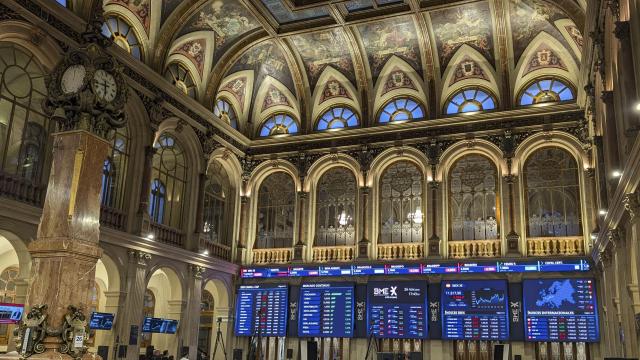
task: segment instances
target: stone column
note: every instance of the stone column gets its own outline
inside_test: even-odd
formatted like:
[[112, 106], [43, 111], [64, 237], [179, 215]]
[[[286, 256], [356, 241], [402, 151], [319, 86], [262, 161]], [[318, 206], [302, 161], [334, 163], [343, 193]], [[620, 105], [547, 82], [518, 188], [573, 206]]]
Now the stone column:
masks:
[[[433, 180], [428, 183], [431, 194], [430, 196], [431, 200], [431, 235], [428, 240], [428, 258], [437, 258], [441, 256], [440, 247], [440, 239], [437, 233], [437, 226], [438, 218], [437, 213], [438, 205], [438, 190], [440, 186], [440, 182]], [[431, 172], [435, 175], [435, 170]]]
[[506, 255], [509, 256], [514, 256], [521, 255], [522, 251], [519, 251], [519, 245], [520, 237], [515, 229], [515, 219], [514, 188], [514, 184], [516, 180], [516, 176], [512, 174], [503, 177], [508, 186], [508, 198], [509, 228], [509, 232], [506, 237], [507, 244]]
[[144, 164], [138, 210], [136, 216], [136, 225], [135, 230], [139, 236], [146, 237], [151, 231], [150, 225], [151, 221], [149, 213], [149, 198], [150, 194], [151, 178], [153, 170], [153, 158], [156, 153], [156, 149], [152, 146], [146, 146], [144, 150], [145, 157], [144, 160]]
[[248, 225], [249, 227], [249, 208], [250, 204], [248, 196], [241, 196], [240, 199], [241, 203], [240, 208], [240, 227], [238, 243], [236, 250], [236, 263], [244, 264], [251, 261], [248, 259], [245, 260], [247, 249], [246, 249], [249, 236]]
[[603, 91], [601, 95], [601, 99], [604, 104], [605, 112], [605, 116], [603, 130], [603, 134], [604, 138], [602, 143], [604, 148], [605, 164], [604, 170], [607, 187], [607, 197], [611, 197], [613, 195], [612, 190], [610, 187], [611, 171], [620, 168], [620, 151], [618, 147], [619, 143], [615, 112], [614, 103], [614, 91]]
[[370, 241], [368, 238], [368, 225], [367, 221], [368, 217], [368, 199], [370, 188], [366, 186], [362, 186], [364, 187], [360, 187], [360, 192], [362, 197], [361, 216], [362, 238], [358, 244], [358, 253], [357, 258], [360, 260], [365, 260], [369, 259]]
[[633, 113], [635, 108], [635, 104], [638, 100], [637, 91], [635, 84], [635, 77], [628, 74], [635, 74], [635, 66], [631, 49], [634, 45], [631, 40], [629, 21], [616, 21], [614, 33], [619, 42], [618, 53], [617, 52], [619, 74], [618, 75], [621, 94], [620, 100], [622, 107], [623, 130], [625, 138], [624, 154], [628, 154], [631, 150], [637, 135], [640, 127], [637, 123], [637, 115]]
[[[180, 356], [179, 352], [182, 350], [182, 346], [188, 346], [188, 343], [184, 339], [185, 333], [190, 331], [192, 329], [179, 325], [179, 331], [175, 334], [164, 334], [165, 346], [164, 350], [168, 350], [170, 355]], [[185, 314], [187, 310], [187, 302], [183, 299], [172, 299], [167, 302], [167, 318], [177, 320], [180, 325], [183, 321], [182, 314]]]
[[[180, 326], [183, 346], [189, 347], [188, 359], [197, 359], [198, 335], [200, 323], [200, 309], [202, 297], [202, 275], [205, 268], [195, 265], [189, 265], [187, 293], [185, 298], [186, 302], [186, 307], [182, 317], [183, 319]], [[179, 358], [182, 354], [178, 353], [177, 355]]]
[[306, 201], [308, 193], [303, 191], [298, 191], [298, 205], [299, 203], [298, 212], [298, 238], [297, 242], [294, 247], [294, 253], [293, 260], [301, 262], [305, 260], [304, 257], [306, 245], [305, 236], [306, 235], [304, 230], [306, 225], [306, 210], [307, 203]]
[[190, 248], [193, 251], [205, 250], [204, 244], [203, 244], [206, 239], [207, 234], [204, 231], [204, 222], [203, 215], [204, 217], [205, 195], [205, 188], [207, 180], [207, 175], [204, 173], [199, 174], [198, 188], [197, 207], [196, 212], [195, 231], [193, 236], [194, 240]]

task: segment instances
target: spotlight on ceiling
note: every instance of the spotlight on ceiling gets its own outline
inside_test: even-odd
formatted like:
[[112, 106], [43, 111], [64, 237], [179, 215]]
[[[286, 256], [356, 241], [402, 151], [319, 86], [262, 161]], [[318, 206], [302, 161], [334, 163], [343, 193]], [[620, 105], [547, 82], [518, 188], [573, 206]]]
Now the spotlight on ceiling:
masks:
[[612, 176], [615, 178], [620, 178], [622, 176], [622, 172], [618, 170], [615, 170], [612, 172]]
[[599, 211], [599, 215], [603, 216], [607, 214], [607, 210], [605, 209], [600, 209]]

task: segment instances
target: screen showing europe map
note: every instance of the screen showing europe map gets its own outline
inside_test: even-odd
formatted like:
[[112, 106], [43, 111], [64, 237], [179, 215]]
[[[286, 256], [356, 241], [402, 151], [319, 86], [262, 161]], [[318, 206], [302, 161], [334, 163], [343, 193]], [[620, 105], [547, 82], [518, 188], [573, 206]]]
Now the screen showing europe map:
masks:
[[595, 286], [594, 279], [539, 279], [523, 281], [524, 297], [525, 329], [526, 340], [535, 342], [540, 341], [595, 342], [599, 340], [599, 333]]

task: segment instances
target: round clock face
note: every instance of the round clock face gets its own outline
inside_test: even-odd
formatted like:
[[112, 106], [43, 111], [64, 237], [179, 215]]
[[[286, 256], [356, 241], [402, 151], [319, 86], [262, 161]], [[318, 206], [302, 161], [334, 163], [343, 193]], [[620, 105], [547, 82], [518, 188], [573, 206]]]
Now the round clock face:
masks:
[[92, 83], [93, 90], [95, 94], [98, 99], [107, 102], [111, 102], [116, 98], [117, 92], [117, 85], [115, 79], [112, 75], [101, 69], [100, 69], [95, 72]]
[[61, 80], [61, 90], [66, 94], [70, 94], [78, 92], [84, 84], [85, 77], [86, 73], [86, 68], [82, 65], [72, 65], [67, 68], [63, 74]]

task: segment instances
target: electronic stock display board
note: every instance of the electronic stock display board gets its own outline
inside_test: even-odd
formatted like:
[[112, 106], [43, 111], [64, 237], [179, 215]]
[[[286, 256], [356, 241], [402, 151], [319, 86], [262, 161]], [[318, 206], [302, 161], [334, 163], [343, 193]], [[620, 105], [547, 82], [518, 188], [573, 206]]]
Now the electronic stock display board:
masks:
[[262, 336], [266, 337], [273, 336], [281, 337], [286, 335], [288, 289], [288, 285], [241, 285], [238, 290], [236, 305], [236, 319], [234, 329], [236, 336]]
[[114, 319], [114, 314], [108, 313], [96, 312], [92, 312], [90, 319], [89, 324], [90, 329], [99, 330], [111, 330], [113, 325]]
[[298, 333], [299, 337], [331, 337], [348, 338], [353, 336], [354, 330], [354, 306], [355, 300], [354, 287], [354, 283], [308, 283], [301, 285], [299, 299], [299, 310]]
[[24, 310], [24, 305], [22, 304], [4, 303], [0, 303], [0, 324], [15, 324], [19, 323], [22, 317]]
[[396, 282], [386, 281], [380, 282], [368, 282], [367, 287], [367, 322], [368, 326], [367, 335], [372, 335], [377, 338], [412, 339], [425, 339], [428, 335], [427, 281]]
[[142, 333], [158, 333], [175, 334], [177, 330], [178, 322], [177, 320], [158, 318], [149, 317], [145, 317], [143, 322]]
[[442, 335], [443, 339], [454, 340], [509, 340], [509, 328], [507, 286], [507, 282], [499, 280], [461, 280], [459, 281], [442, 281], [441, 286], [441, 301], [443, 330]]
[[547, 341], [594, 342], [599, 341], [599, 325], [597, 309], [595, 283], [593, 279], [540, 279], [523, 281], [525, 328], [525, 340], [530, 341]]

